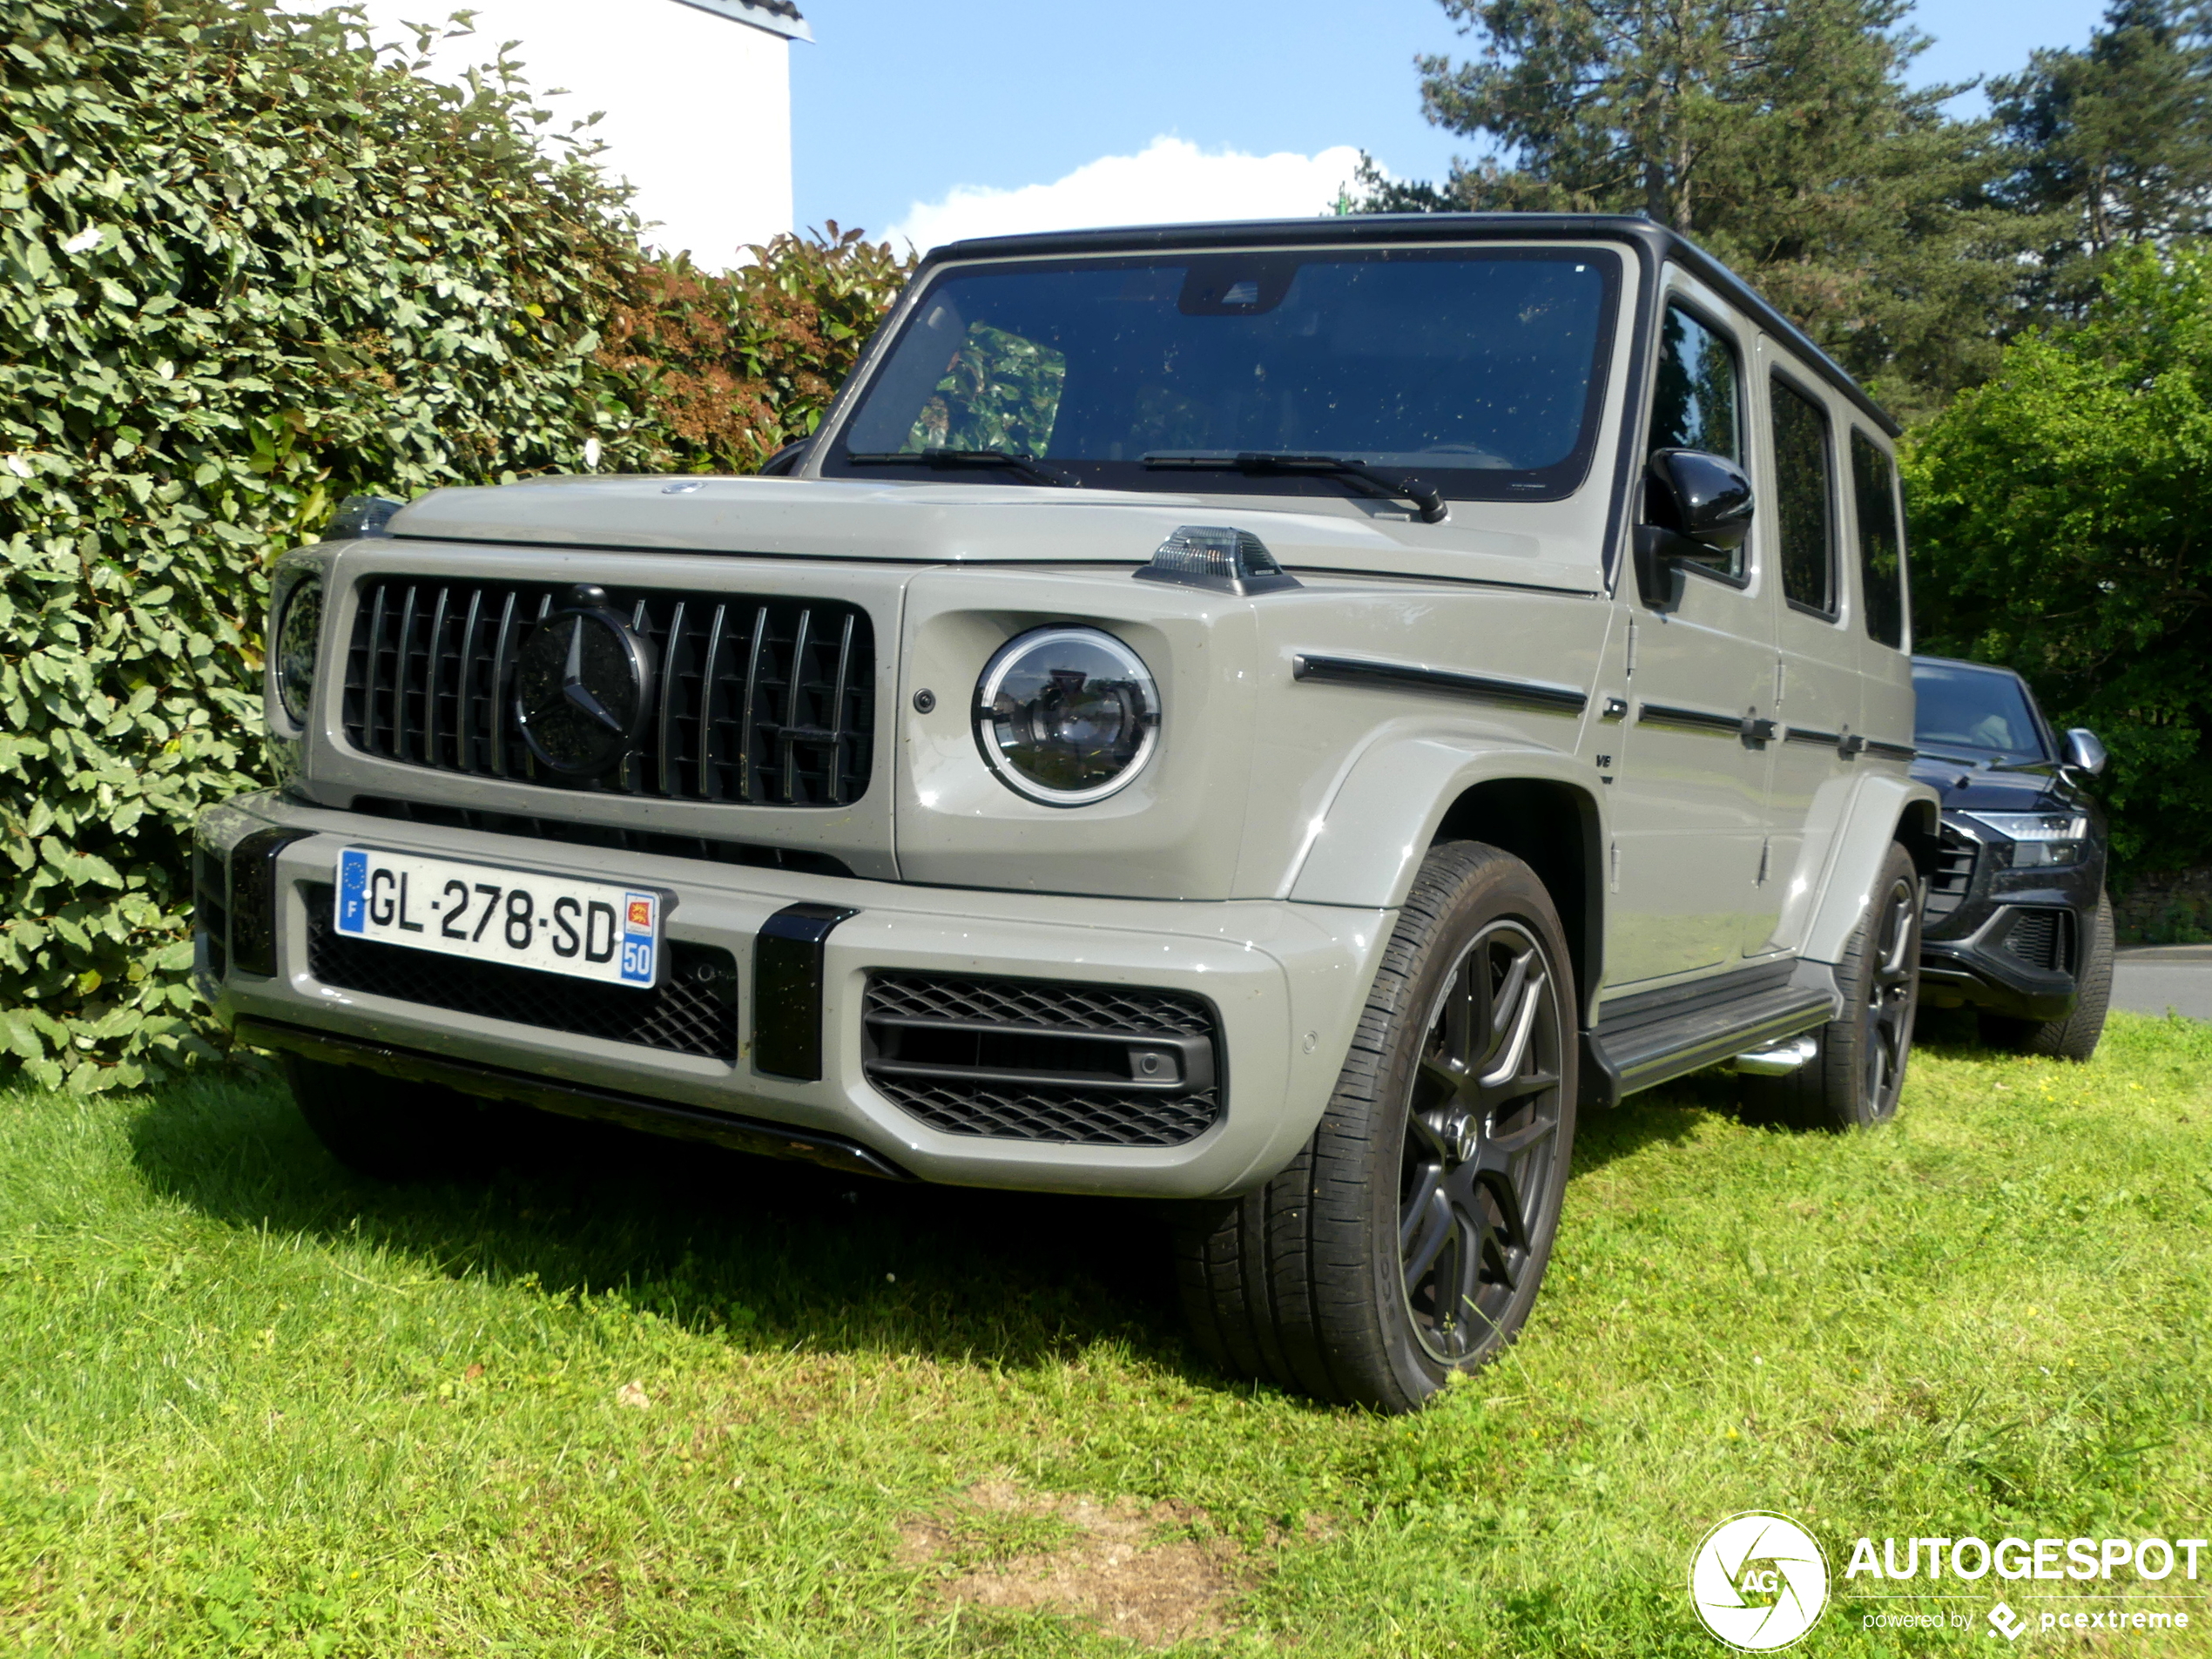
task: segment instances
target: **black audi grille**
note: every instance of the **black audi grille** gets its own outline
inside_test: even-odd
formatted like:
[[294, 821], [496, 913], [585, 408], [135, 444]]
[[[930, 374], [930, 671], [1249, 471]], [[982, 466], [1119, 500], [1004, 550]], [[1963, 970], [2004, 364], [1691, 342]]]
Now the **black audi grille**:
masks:
[[[788, 806], [839, 806], [855, 801], [869, 785], [875, 691], [872, 625], [866, 611], [844, 603], [722, 594], [610, 590], [608, 604], [653, 644], [660, 672], [653, 707], [637, 751], [604, 777], [569, 786], [627, 795]], [[530, 756], [510, 707], [515, 658], [537, 621], [566, 603], [566, 586], [460, 583], [402, 577], [374, 579], [361, 584], [347, 664], [341, 714], [347, 739], [362, 752], [404, 763], [476, 776], [556, 783]]]
[[1930, 921], [1950, 915], [1957, 910], [1971, 889], [1979, 848], [1975, 842], [1946, 826], [1941, 830], [1934, 868], [1930, 876], [1924, 914]]
[[2047, 972], [2067, 972], [2071, 967], [2072, 915], [2060, 908], [2022, 908], [2015, 910], [2002, 944], [2006, 951], [2026, 965]]
[[866, 1070], [879, 1092], [922, 1121], [945, 1132], [1039, 1142], [1132, 1146], [1172, 1146], [1195, 1139], [1220, 1118], [1224, 1096], [1218, 1025], [1211, 1006], [1199, 997], [1177, 992], [1065, 982], [970, 978], [887, 972], [871, 977], [864, 1010]]
[[477, 961], [338, 934], [332, 927], [333, 889], [326, 884], [302, 887], [307, 908], [308, 968], [313, 977], [327, 985], [475, 1015], [735, 1063], [737, 1054], [737, 970], [733, 956], [725, 949], [671, 941], [661, 984], [651, 990], [604, 984], [504, 964]]

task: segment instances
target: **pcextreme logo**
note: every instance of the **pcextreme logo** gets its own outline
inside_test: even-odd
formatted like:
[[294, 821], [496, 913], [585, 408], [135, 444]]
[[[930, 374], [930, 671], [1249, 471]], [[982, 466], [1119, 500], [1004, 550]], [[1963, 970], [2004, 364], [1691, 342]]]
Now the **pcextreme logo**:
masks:
[[1830, 1573], [1820, 1545], [1801, 1525], [1777, 1514], [1753, 1511], [1730, 1516], [1710, 1531], [1692, 1558], [1689, 1576], [1690, 1598], [1706, 1628], [1718, 1639], [1737, 1649], [1757, 1652], [1777, 1650], [1795, 1643], [1813, 1626], [1827, 1606]]

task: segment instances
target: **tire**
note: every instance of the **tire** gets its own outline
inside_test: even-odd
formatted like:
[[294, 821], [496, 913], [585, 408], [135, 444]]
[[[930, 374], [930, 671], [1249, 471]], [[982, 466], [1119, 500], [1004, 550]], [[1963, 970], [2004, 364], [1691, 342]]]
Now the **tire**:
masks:
[[1177, 1242], [1179, 1288], [1198, 1345], [1224, 1369], [1332, 1402], [1397, 1413], [1419, 1407], [1454, 1374], [1480, 1367], [1515, 1337], [1534, 1304], [1555, 1238], [1573, 1142], [1577, 1053], [1573, 974], [1557, 914], [1545, 888], [1524, 863], [1488, 846], [1461, 841], [1431, 849], [1391, 938], [1334, 1093], [1314, 1134], [1286, 1170], [1244, 1197], [1189, 1207]]
[[1755, 1115], [1810, 1130], [1841, 1131], [1873, 1126], [1894, 1117], [1910, 1055], [1918, 1000], [1921, 896], [1918, 873], [1906, 849], [1892, 843], [1870, 895], [1868, 908], [1836, 969], [1844, 1012], [1816, 1032], [1816, 1055], [1804, 1065], [1783, 1076], [1743, 1078], [1744, 1099]]
[[2109, 898], [2101, 891], [2088, 928], [2089, 936], [2073, 1010], [2061, 1020], [2038, 1022], [1985, 1014], [1979, 1019], [1980, 1035], [1985, 1045], [2025, 1054], [2086, 1062], [2094, 1055], [2108, 1012], [2114, 968], [2114, 925]]
[[372, 1072], [287, 1055], [283, 1068], [294, 1103], [310, 1130], [339, 1162], [355, 1172], [386, 1182], [482, 1176], [496, 1168], [515, 1114], [510, 1109], [441, 1087], [391, 1079]]

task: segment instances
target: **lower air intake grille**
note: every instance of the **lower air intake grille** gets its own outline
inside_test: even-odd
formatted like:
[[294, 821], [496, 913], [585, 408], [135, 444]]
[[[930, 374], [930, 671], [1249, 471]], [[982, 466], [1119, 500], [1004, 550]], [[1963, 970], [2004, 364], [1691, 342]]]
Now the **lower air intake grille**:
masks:
[[2004, 939], [2004, 950], [2027, 965], [2047, 972], [2066, 972], [2071, 968], [2071, 915], [2064, 910], [2051, 908], [2023, 908], [2017, 910]]
[[341, 935], [331, 926], [334, 891], [328, 885], [305, 886], [309, 973], [323, 984], [387, 998], [735, 1064], [738, 1042], [736, 963], [728, 950], [671, 941], [662, 984], [650, 990], [598, 983], [500, 963], [486, 963]]
[[1183, 993], [1088, 984], [883, 973], [871, 978], [864, 1013], [867, 1073], [879, 1092], [926, 1123], [948, 1133], [1050, 1143], [1149, 1147], [1181, 1145], [1204, 1133], [1221, 1116], [1223, 1094], [1217, 1020], [1205, 1000]]

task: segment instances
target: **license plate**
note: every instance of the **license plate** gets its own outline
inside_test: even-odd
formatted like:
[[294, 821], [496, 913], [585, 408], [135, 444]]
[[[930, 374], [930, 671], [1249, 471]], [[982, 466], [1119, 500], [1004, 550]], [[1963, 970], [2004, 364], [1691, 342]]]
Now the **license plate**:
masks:
[[444, 860], [348, 847], [338, 853], [334, 927], [342, 935], [618, 985], [650, 988], [658, 982], [662, 898], [658, 893]]

